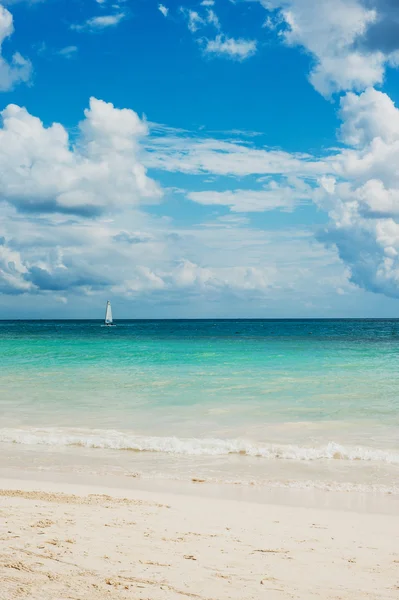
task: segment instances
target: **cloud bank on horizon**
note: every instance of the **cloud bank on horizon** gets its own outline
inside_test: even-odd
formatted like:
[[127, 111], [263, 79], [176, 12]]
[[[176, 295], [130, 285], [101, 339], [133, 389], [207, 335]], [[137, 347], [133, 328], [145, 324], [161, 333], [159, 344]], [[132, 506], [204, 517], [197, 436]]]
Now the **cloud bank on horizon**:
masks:
[[[151, 16], [166, 36], [179, 30], [205, 82], [209, 71], [238, 77], [246, 65], [260, 75], [273, 50], [306, 57], [308, 66], [302, 71], [303, 85], [312, 87], [338, 119], [335, 147], [326, 147], [321, 138], [318, 149], [301, 151], [301, 140], [296, 140], [297, 151], [268, 143], [267, 132], [217, 131], [206, 125], [207, 110], [198, 115], [201, 127], [187, 127], [184, 117], [170, 112], [174, 125], [157, 123], [140, 116], [120, 89], [114, 102], [112, 85], [107, 98], [88, 97], [79, 120], [49, 121], [38, 102], [32, 102], [40, 66], [32, 51], [29, 59], [10, 47], [18, 29], [9, 10], [32, 11], [25, 3], [0, 4], [0, 88], [10, 100], [2, 106], [0, 135], [0, 298], [6, 307], [18, 301], [23, 311], [27, 299], [40, 295], [54, 313], [80, 299], [89, 308], [107, 293], [120, 298], [120, 304], [134, 302], [143, 316], [156, 315], [163, 305], [163, 316], [226, 315], [265, 314], [288, 316], [300, 306], [301, 314], [322, 316], [353, 311], [362, 297], [362, 290], [391, 298], [399, 298], [399, 111], [384, 86], [388, 68], [393, 74], [399, 65], [399, 9], [393, 0], [254, 0], [245, 0], [222, 7], [222, 1], [153, 4]], [[85, 17], [73, 15], [65, 26], [66, 48], [73, 48], [75, 66], [90, 45], [92, 34], [111, 36], [130, 25], [129, 1], [112, 5], [96, 0]], [[11, 97], [28, 89], [33, 110]], [[34, 9], [43, 15], [49, 9], [45, 1]], [[178, 72], [178, 65], [170, 64], [171, 73]], [[256, 84], [246, 93], [258, 94]], [[119, 58], [112, 50], [110, 64]], [[60, 47], [51, 56], [63, 55]], [[226, 91], [229, 104], [236, 102]], [[110, 49], [117, 43], [107, 38]], [[246, 14], [252, 27], [244, 25]]]

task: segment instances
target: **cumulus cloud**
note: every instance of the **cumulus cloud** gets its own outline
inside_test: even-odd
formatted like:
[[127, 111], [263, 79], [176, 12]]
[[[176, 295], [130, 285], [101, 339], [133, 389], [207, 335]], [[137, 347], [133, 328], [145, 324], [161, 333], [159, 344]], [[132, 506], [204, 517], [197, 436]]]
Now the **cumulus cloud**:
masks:
[[397, 167], [399, 159], [399, 111], [387, 95], [374, 89], [370, 89], [359, 95], [351, 93], [341, 99], [341, 116], [344, 120], [340, 132], [342, 140], [349, 146], [335, 157], [335, 177], [323, 180], [319, 192], [319, 205], [330, 214], [330, 222], [323, 235], [323, 239], [336, 246], [342, 260], [349, 266], [352, 281], [364, 289], [394, 297], [399, 297], [399, 173]]
[[[141, 262], [145, 257], [139, 245], [123, 244], [114, 241], [114, 237], [122, 232], [113, 219], [86, 219], [79, 217], [66, 217], [62, 215], [37, 215], [17, 214], [13, 208], [1, 205], [3, 229], [2, 251], [7, 261], [6, 272], [0, 258], [1, 276], [8, 276], [6, 289], [3, 281], [2, 292], [10, 294], [51, 294], [55, 293], [89, 295], [108, 289], [125, 278], [126, 274], [135, 269], [134, 260]], [[129, 213], [124, 212], [125, 222]], [[153, 257], [158, 256], [154, 248]]]
[[[170, 132], [151, 140], [151, 151], [144, 161], [157, 168], [191, 174], [238, 175], [265, 174], [268, 179], [263, 189], [245, 189], [190, 191], [187, 195], [190, 200], [208, 206], [228, 206], [232, 212], [254, 212], [272, 210], [291, 210], [298, 204], [311, 201], [328, 214], [329, 221], [320, 237], [329, 247], [337, 249], [340, 258], [346, 266], [352, 283], [366, 290], [399, 298], [399, 150], [399, 110], [388, 95], [371, 88], [359, 94], [351, 92], [341, 98], [339, 114], [342, 122], [338, 134], [343, 147], [323, 156], [295, 155], [276, 150], [253, 147], [251, 143], [243, 143], [191, 136], [186, 132], [174, 134]], [[345, 290], [341, 283], [337, 288]]]
[[[181, 291], [196, 295], [210, 291], [222, 294], [255, 289], [262, 292], [271, 282], [268, 269], [243, 265], [246, 257], [238, 250], [242, 241], [237, 240], [237, 249], [232, 248], [233, 233], [220, 225], [217, 232], [211, 231], [183, 232], [179, 235], [168, 228], [156, 229], [149, 233], [119, 230], [118, 223], [111, 221], [52, 219], [36, 218], [32, 220], [25, 216], [17, 218], [10, 213], [5, 221], [5, 235], [0, 241], [0, 293], [15, 295], [27, 293], [40, 294], [74, 294], [93, 295], [106, 289], [114, 294], [123, 296], [162, 293], [164, 299]], [[228, 255], [228, 264], [223, 266], [217, 264], [220, 256], [224, 257], [223, 241], [216, 264], [201, 265], [207, 253], [212, 257], [207, 245], [213, 245], [213, 238], [220, 245], [225, 231], [228, 235], [231, 249]], [[124, 213], [123, 221], [128, 221], [132, 217], [139, 222], [141, 215]], [[187, 252], [197, 257], [197, 261], [182, 258]]]
[[340, 108], [340, 115], [343, 122], [340, 131], [340, 137], [344, 143], [350, 146], [364, 146], [370, 143], [373, 139], [380, 138], [391, 143], [399, 138], [399, 112], [388, 95], [379, 92], [374, 89], [370, 88], [360, 95], [349, 93], [342, 98]]
[[256, 40], [248, 40], [240, 38], [236, 39], [220, 34], [213, 40], [207, 40], [204, 49], [204, 53], [229, 58], [235, 60], [242, 61], [254, 55], [257, 49], [257, 44]]
[[7, 91], [13, 89], [16, 84], [23, 82], [28, 82], [32, 74], [32, 66], [30, 61], [26, 59], [18, 52], [14, 53], [10, 61], [7, 61], [2, 54], [2, 47], [4, 40], [10, 37], [14, 31], [13, 18], [10, 12], [0, 4], [0, 91]]
[[1, 114], [4, 126], [0, 129], [0, 189], [1, 197], [21, 210], [40, 212], [60, 212], [85, 215], [97, 215], [111, 209], [116, 210], [144, 202], [152, 202], [160, 198], [161, 192], [156, 183], [147, 176], [145, 169], [139, 158], [139, 141], [147, 132], [147, 127], [134, 111], [127, 109], [117, 109], [111, 104], [92, 98], [89, 108], [85, 110], [85, 119], [79, 124], [79, 136], [73, 146], [63, 125], [56, 123], [46, 128], [38, 118], [29, 114], [26, 109], [10, 104]]
[[136, 268], [135, 277], [126, 281], [122, 286], [115, 286], [114, 291], [128, 295], [136, 295], [145, 291], [155, 291], [174, 292], [185, 291], [199, 293], [235, 291], [243, 292], [248, 291], [262, 292], [274, 287], [275, 271], [272, 267], [228, 267], [218, 268], [201, 266], [188, 260], [182, 260], [167, 271], [158, 270], [154, 271], [145, 267]]
[[[0, 130], [0, 181], [2, 233], [0, 259], [0, 290], [4, 295], [41, 294], [68, 300], [70, 294], [91, 295], [106, 291], [125, 296], [151, 295], [161, 301], [181, 302], [181, 296], [210, 298], [239, 297], [243, 294], [263, 297], [278, 286], [276, 272], [281, 286], [284, 276], [270, 261], [263, 258], [264, 246], [272, 243], [270, 235], [245, 228], [246, 221], [219, 221], [190, 229], [175, 229], [167, 220], [148, 218], [139, 207], [160, 198], [160, 189], [146, 174], [140, 149], [148, 127], [132, 110], [116, 108], [100, 100], [92, 99], [72, 143], [63, 125], [56, 123], [48, 127], [21, 107], [10, 105], [2, 112], [3, 126]], [[260, 196], [249, 193], [253, 210], [267, 209], [277, 198], [278, 191], [271, 182], [265, 185]], [[258, 156], [256, 160], [270, 162], [280, 169], [290, 155], [262, 152]], [[221, 153], [213, 140], [198, 164], [210, 165], [216, 155]], [[239, 190], [230, 198], [221, 201], [235, 210], [246, 210]], [[232, 154], [243, 154], [249, 148], [225, 142]], [[219, 168], [237, 170], [238, 156]], [[307, 158], [292, 157], [290, 169], [307, 162]], [[195, 143], [193, 139], [183, 140], [177, 137], [183, 145]], [[198, 168], [194, 149], [192, 169]], [[244, 252], [250, 236], [250, 252]], [[289, 266], [289, 278], [293, 281], [293, 269]], [[208, 203], [204, 197], [198, 197], [197, 202]], [[291, 177], [285, 185], [295, 186]], [[156, 145], [148, 156], [156, 155]], [[170, 142], [163, 138], [171, 153]]]
[[28, 272], [28, 270], [22, 261], [19, 253], [7, 247], [5, 239], [1, 237], [0, 242], [0, 293], [14, 295], [28, 292], [32, 287], [30, 283], [25, 280], [25, 276]]
[[51, 270], [50, 269], [32, 265], [25, 277], [29, 281], [30, 281], [37, 290], [54, 292], [55, 291], [65, 291], [77, 288], [89, 288], [90, 291], [103, 289], [111, 283], [108, 279], [99, 273], [91, 273], [89, 269], [85, 270], [81, 268], [77, 272], [62, 265]]
[[[395, 171], [398, 111], [386, 95], [370, 90], [363, 95], [349, 94], [342, 100], [340, 136], [346, 148], [323, 156], [289, 153], [243, 141], [224, 140], [164, 129], [163, 135], [148, 135], [147, 125], [131, 110], [118, 108], [93, 98], [73, 138], [61, 124], [45, 125], [25, 109], [11, 104], [2, 113], [3, 125], [0, 131], [0, 186], [2, 230], [0, 244], [0, 292], [11, 295], [48, 294], [64, 303], [70, 294], [100, 294], [105, 290], [125, 296], [152, 295], [164, 302], [173, 297], [226, 298], [268, 298], [278, 290], [304, 289], [305, 296], [316, 278], [333, 276], [330, 289], [347, 290], [335, 250], [328, 251], [314, 241], [310, 232], [288, 231], [285, 237], [248, 227], [246, 219], [217, 219], [193, 228], [173, 228], [172, 222], [143, 214], [139, 207], [162, 198], [159, 186], [147, 175], [146, 168], [190, 174], [233, 176], [263, 175], [261, 189], [243, 190], [247, 182], [224, 192], [216, 189], [189, 193], [188, 197], [199, 204], [225, 206], [237, 213], [292, 209], [312, 198], [331, 216], [323, 240], [335, 248], [350, 269], [352, 280], [358, 285], [393, 295], [397, 266], [397, 184]], [[273, 2], [263, 2], [284, 10], [284, 42], [306, 47], [316, 59], [313, 74], [319, 69], [326, 88], [343, 89], [333, 68], [327, 70], [330, 49], [321, 44], [311, 45], [304, 21], [292, 10], [293, 18], [289, 23], [288, 6], [306, 8], [305, 0]], [[255, 41], [230, 38], [220, 33], [214, 41], [204, 40], [211, 53], [242, 60], [257, 49]], [[362, 56], [372, 17], [362, 29], [355, 18], [356, 37], [338, 44], [338, 59], [349, 50]], [[211, 1], [204, 0], [191, 27], [221, 27]], [[74, 28], [94, 31], [115, 25], [125, 16], [112, 15], [94, 18]], [[375, 9], [363, 3], [361, 8], [370, 15]], [[65, 56], [74, 52], [71, 47], [63, 49]]]
[[366, 39], [370, 32], [380, 21], [380, 11], [384, 1], [370, 0], [337, 0], [333, 2], [329, 0], [268, 0], [259, 0], [269, 11], [277, 11], [277, 21], [281, 38], [289, 45], [303, 47], [315, 60], [309, 76], [310, 82], [321, 93], [326, 96], [342, 90], [354, 90], [361, 91], [368, 87], [382, 82], [386, 65], [395, 59], [388, 50], [377, 44], [374, 48], [360, 44], [359, 40]]
[[22, 230], [15, 236], [7, 240], [5, 238], [0, 246], [0, 293], [11, 295], [63, 292], [93, 293], [109, 287], [114, 281], [109, 273], [94, 262], [92, 252], [80, 241], [79, 246], [83, 256], [79, 255], [76, 248], [71, 245], [63, 235], [65, 231], [65, 227], [58, 230], [60, 237], [56, 240], [52, 240], [51, 229], [47, 230], [42, 227], [40, 238], [41, 242], [38, 246], [28, 245], [22, 240]]
[[[18, 214], [10, 205], [0, 205], [3, 236], [0, 254], [0, 291], [7, 295], [40, 294], [53, 299], [60, 298], [71, 300], [78, 295], [93, 299], [88, 301], [97, 305], [106, 294], [121, 297], [145, 297], [153, 304], [183, 306], [193, 305], [196, 315], [209, 302], [223, 313], [227, 303], [244, 303], [251, 299], [270, 299], [295, 289], [295, 294], [305, 294], [314, 278], [334, 278], [333, 286], [345, 289], [345, 278], [338, 275], [342, 270], [333, 252], [323, 250], [321, 244], [316, 245], [310, 233], [297, 230], [286, 232], [263, 231], [248, 227], [246, 219], [217, 219], [195, 227], [177, 227], [163, 219], [156, 219], [134, 209], [128, 209], [112, 218], [88, 219], [57, 214], [43, 215]], [[322, 294], [333, 285], [324, 282]]]

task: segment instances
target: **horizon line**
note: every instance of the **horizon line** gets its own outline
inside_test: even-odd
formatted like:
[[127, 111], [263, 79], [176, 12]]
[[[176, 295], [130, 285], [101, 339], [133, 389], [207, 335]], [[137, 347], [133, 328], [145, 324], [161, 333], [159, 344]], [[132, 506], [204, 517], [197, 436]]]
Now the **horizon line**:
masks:
[[[114, 322], [133, 321], [330, 321], [355, 320], [359, 321], [374, 320], [386, 321], [399, 320], [399, 317], [215, 317], [195, 317], [177, 318], [173, 317], [153, 318], [122, 318], [114, 319]], [[26, 322], [65, 322], [69, 321], [102, 322], [105, 320], [101, 318], [0, 318], [0, 323], [17, 321]]]

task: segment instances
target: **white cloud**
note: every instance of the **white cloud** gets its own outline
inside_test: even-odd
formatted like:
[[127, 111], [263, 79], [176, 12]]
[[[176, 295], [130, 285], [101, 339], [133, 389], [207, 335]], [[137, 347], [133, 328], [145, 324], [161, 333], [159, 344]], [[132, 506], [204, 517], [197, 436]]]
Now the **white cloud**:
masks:
[[[3, 293], [14, 294], [29, 293], [76, 293], [86, 295], [100, 292], [124, 280], [135, 268], [135, 260], [140, 264], [147, 255], [159, 262], [160, 257], [157, 252], [155, 243], [151, 245], [150, 239], [142, 244], [122, 244], [114, 239], [118, 233], [118, 225], [111, 220], [99, 220], [53, 216], [18, 215], [9, 211], [5, 215], [3, 210], [3, 230], [6, 237], [2, 240], [3, 250], [0, 249], [0, 282], [2, 273], [1, 256], [6, 252], [5, 258], [10, 272], [5, 274], [15, 279], [7, 281], [8, 289], [3, 285]], [[131, 213], [125, 211], [124, 217], [125, 227]], [[144, 244], [146, 249], [142, 250]]]
[[120, 23], [120, 22], [126, 18], [126, 13], [120, 12], [115, 14], [99, 16], [88, 19], [85, 23], [81, 24], [77, 24], [71, 25], [71, 29], [78, 31], [83, 31], [87, 30], [93, 32], [102, 30], [110, 27], [114, 27]]
[[[236, 175], [264, 174], [270, 178], [262, 190], [233, 189], [223, 192], [214, 190], [188, 193], [190, 200], [209, 206], [227, 206], [234, 212], [264, 211], [273, 209], [290, 210], [298, 203], [312, 201], [329, 214], [329, 222], [321, 238], [327, 244], [337, 249], [353, 283], [365, 290], [399, 298], [399, 146], [399, 110], [386, 94], [371, 88], [360, 94], [348, 93], [341, 99], [340, 114], [342, 122], [338, 135], [346, 146], [323, 157], [290, 154], [276, 150], [253, 147], [251, 143], [242, 143], [190, 136], [187, 132], [175, 133], [169, 132], [150, 141], [152, 151], [144, 161], [157, 168], [191, 174]], [[338, 296], [347, 289], [341, 282], [335, 286]]]
[[156, 266], [152, 268], [144, 267], [135, 268], [134, 277], [127, 279], [122, 286], [115, 286], [112, 292], [135, 296], [147, 292], [162, 292], [165, 298], [171, 294], [184, 294], [188, 296], [192, 295], [220, 297], [239, 294], [263, 295], [268, 293], [277, 287], [278, 271], [274, 265], [262, 266], [253, 266], [231, 265], [227, 266], [213, 265], [200, 265], [188, 259], [181, 259], [170, 263], [165, 270]]
[[[277, 209], [290, 210], [299, 203], [313, 201], [328, 214], [330, 220], [321, 238], [330, 246], [337, 248], [340, 258], [347, 267], [352, 282], [365, 290], [399, 298], [399, 150], [399, 110], [387, 95], [371, 88], [361, 94], [349, 93], [341, 99], [340, 114], [342, 120], [339, 135], [346, 147], [321, 157], [291, 154], [276, 150], [253, 147], [251, 143], [243, 143], [191, 136], [186, 132], [168, 132], [164, 135], [154, 136], [150, 142], [151, 151], [145, 158], [145, 164], [161, 169], [183, 173], [244, 176], [254, 174], [268, 175], [269, 179], [263, 189], [254, 190], [232, 189], [223, 192], [216, 190], [188, 193], [188, 197], [195, 202], [210, 206], [227, 206], [234, 212], [253, 212]], [[347, 289], [340, 283], [335, 289]]]
[[208, 8], [206, 15], [207, 22], [212, 25], [217, 29], [220, 29], [220, 23], [218, 17], [214, 11], [215, 10], [209, 9]]
[[147, 292], [162, 291], [166, 293], [180, 292], [200, 294], [212, 292], [216, 293], [255, 292], [263, 292], [273, 288], [275, 277], [275, 270], [270, 267], [204, 267], [185, 259], [172, 266], [170, 270], [164, 271], [158, 269], [154, 271], [147, 267], [139, 267], [135, 269], [134, 277], [125, 281], [123, 285], [112, 288], [112, 292], [130, 296]]
[[[271, 261], [269, 250], [263, 257], [264, 246], [271, 243], [270, 235], [246, 228], [246, 220], [222, 220], [207, 224], [200, 228], [177, 230], [167, 221], [151, 219], [133, 207], [159, 197], [160, 191], [152, 180], [148, 179], [140, 161], [140, 141], [147, 132], [147, 127], [132, 110], [117, 110], [110, 104], [93, 99], [79, 128], [79, 135], [72, 146], [64, 126], [57, 124], [47, 127], [24, 109], [11, 104], [3, 112], [3, 127], [0, 131], [0, 159], [3, 235], [0, 265], [1, 291], [6, 294], [50, 294], [57, 298], [69, 299], [69, 294], [100, 295], [105, 288], [122, 296], [153, 295], [161, 301], [181, 302], [181, 295], [216, 299], [227, 296], [238, 297], [243, 294], [264, 296], [277, 289], [276, 276], [283, 277]], [[271, 183], [262, 192], [266, 196], [253, 196], [254, 210], [258, 201], [266, 209], [274, 199], [265, 197], [277, 190]], [[240, 191], [236, 192], [232, 201], [240, 211]]]
[[[115, 108], [110, 104], [92, 98], [73, 144], [62, 124], [47, 127], [24, 109], [11, 104], [2, 112], [3, 127], [0, 131], [0, 181], [2, 236], [0, 254], [0, 292], [6, 295], [42, 294], [70, 300], [70, 294], [96, 295], [108, 290], [123, 297], [145, 297], [156, 303], [206, 302], [246, 302], [251, 299], [278, 303], [290, 293], [309, 302], [316, 286], [319, 295], [353, 293], [347, 283], [345, 270], [337, 259], [334, 247], [350, 270], [351, 281], [366, 289], [398, 297], [399, 267], [399, 179], [396, 166], [399, 161], [399, 112], [386, 95], [371, 89], [361, 95], [349, 94], [341, 100], [341, 138], [348, 147], [321, 158], [253, 146], [255, 142], [235, 142], [196, 136], [166, 128], [153, 132], [149, 141], [146, 124], [132, 110]], [[292, 230], [277, 233], [250, 228], [244, 218], [217, 219], [191, 228], [175, 228], [170, 220], [146, 216], [138, 208], [161, 197], [159, 187], [146, 175], [144, 164], [161, 169], [193, 174], [240, 175], [262, 174], [263, 188], [254, 190], [237, 189], [190, 192], [188, 198], [203, 205], [228, 206], [232, 212], [244, 213], [276, 210], [288, 211], [312, 199], [329, 214], [330, 221], [322, 239], [334, 249], [325, 250], [315, 242], [311, 233]], [[145, 140], [150, 151], [145, 155], [141, 149]]]
[[73, 46], [68, 46], [63, 48], [58, 51], [58, 54], [66, 58], [71, 58], [75, 56], [76, 56], [79, 47], [71, 45]]
[[211, 26], [219, 30], [220, 26], [219, 18], [213, 9], [208, 7], [210, 7], [214, 4], [206, 4], [202, 3], [202, 6], [206, 7], [206, 9], [201, 11], [201, 13], [195, 10], [189, 9], [183, 7], [182, 6], [180, 10], [187, 20], [187, 24], [188, 28], [192, 33], [196, 33], [199, 29], [207, 26]]
[[222, 192], [212, 191], [190, 192], [186, 196], [194, 202], [206, 205], [221, 205], [228, 206], [234, 212], [264, 212], [278, 209], [289, 212], [293, 210], [300, 203], [311, 201], [313, 191], [304, 181], [294, 179], [282, 184], [272, 181], [263, 190], [246, 190], [240, 189]]
[[22, 261], [19, 253], [10, 249], [5, 245], [4, 240], [0, 240], [0, 293], [11, 294], [11, 295], [28, 292], [32, 287], [31, 283], [23, 279], [28, 272], [28, 270]]
[[159, 4], [158, 6], [158, 10], [162, 13], [164, 17], [166, 17], [168, 16], [169, 8], [168, 8], [162, 4]]
[[376, 138], [381, 138], [386, 142], [391, 143], [399, 139], [399, 112], [388, 95], [381, 93], [371, 88], [359, 96], [353, 93], [348, 93], [341, 101], [340, 113], [343, 123], [340, 130], [340, 137], [347, 145], [356, 146], [364, 146]]
[[193, 10], [182, 7], [181, 10], [182, 14], [187, 18], [187, 24], [188, 28], [192, 33], [196, 33], [200, 27], [202, 27], [206, 23], [204, 19], [200, 16], [198, 12]]
[[154, 238], [149, 234], [145, 232], [136, 232], [120, 231], [112, 237], [114, 241], [126, 244], [139, 244], [151, 242]]
[[173, 287], [182, 288], [189, 288], [193, 287], [203, 289], [209, 287], [215, 289], [226, 288], [230, 288], [234, 290], [255, 290], [259, 291], [268, 289], [274, 284], [275, 276], [275, 270], [271, 267], [243, 267], [239, 266], [214, 268], [202, 267], [188, 260], [183, 260], [172, 273], [167, 274], [166, 278], [171, 280]]
[[354, 147], [345, 149], [335, 157], [336, 178], [330, 180], [319, 189], [319, 205], [330, 214], [330, 222], [323, 236], [327, 242], [336, 246], [342, 259], [350, 268], [352, 281], [365, 289], [399, 298], [399, 173], [397, 167], [399, 163], [399, 111], [387, 95], [372, 88], [360, 95], [349, 94], [341, 100], [341, 115], [344, 120], [341, 130], [341, 136], [344, 142]]
[[[61, 297], [74, 304], [74, 296], [86, 297], [93, 307], [100, 306], [105, 294], [120, 298], [128, 297], [141, 298], [151, 312], [151, 306], [180, 306], [180, 313], [192, 309], [191, 314], [224, 314], [238, 310], [247, 315], [249, 301], [257, 302], [258, 309], [267, 298], [269, 312], [273, 304], [278, 312], [281, 308], [281, 298], [287, 299], [287, 289], [298, 304], [314, 288], [314, 294], [327, 294], [337, 287], [347, 289], [342, 269], [333, 252], [324, 250], [322, 245], [314, 242], [312, 234], [297, 229], [285, 232], [262, 231], [248, 227], [246, 219], [216, 219], [201, 226], [177, 228], [163, 219], [155, 219], [130, 208], [112, 218], [89, 219], [59, 215], [19, 214], [10, 206], [4, 204], [0, 207], [5, 239], [1, 241], [0, 262], [0, 292], [18, 297], [22, 294], [39, 294], [56, 299]], [[318, 289], [316, 281], [324, 277], [322, 288]], [[77, 316], [82, 312], [82, 301], [79, 301]]]
[[314, 57], [315, 61], [309, 76], [312, 85], [321, 93], [326, 96], [341, 90], [362, 90], [368, 87], [382, 82], [386, 65], [395, 57], [378, 49], [372, 51], [361, 46], [358, 42], [379, 19], [378, 3], [366, 2], [359, 0], [319, 0], [315, 2], [311, 0], [258, 0], [269, 10], [279, 10], [278, 19], [283, 21], [284, 25], [280, 30], [281, 37], [287, 45], [301, 46]]
[[194, 34], [201, 28], [211, 27], [220, 32], [214, 39], [209, 39], [208, 37], [196, 38], [196, 40], [203, 49], [204, 54], [227, 58], [239, 61], [243, 61], [256, 53], [257, 49], [257, 44], [256, 40], [249, 40], [240, 38], [236, 39], [228, 36], [221, 32], [221, 25], [218, 16], [212, 7], [215, 3], [206, 1], [201, 3], [202, 8], [200, 12], [182, 7], [180, 10], [187, 20], [188, 29]]
[[285, 174], [313, 177], [317, 178], [333, 171], [331, 160], [327, 158], [323, 159], [306, 154], [285, 152], [281, 150], [255, 147], [250, 143], [227, 141], [220, 139], [196, 136], [186, 132], [177, 132], [169, 131], [164, 135], [158, 135], [156, 130], [147, 142], [148, 153], [144, 157], [145, 166], [172, 172], [239, 176]]
[[159, 199], [161, 193], [158, 187], [147, 175], [139, 157], [139, 141], [147, 132], [147, 128], [134, 111], [126, 109], [116, 109], [112, 104], [91, 98], [90, 108], [85, 111], [85, 118], [79, 126], [80, 136], [72, 148], [67, 132], [62, 125], [56, 123], [46, 128], [41, 121], [16, 105], [9, 105], [2, 113], [3, 127], [0, 131], [0, 191], [2, 198], [22, 210], [35, 211], [60, 211], [79, 214], [98, 214], [105, 211]]
[[[360, 95], [348, 93], [341, 101], [341, 138], [347, 147], [324, 156], [313, 156], [260, 147], [252, 143], [201, 137], [171, 130], [147, 137], [147, 125], [132, 110], [120, 110], [99, 100], [92, 99], [76, 138], [70, 138], [66, 129], [57, 123], [47, 127], [24, 109], [11, 104], [2, 112], [3, 126], [0, 130], [0, 180], [2, 235], [0, 246], [0, 293], [19, 295], [31, 293], [51, 294], [60, 302], [67, 302], [70, 294], [99, 294], [106, 289], [123, 296], [153, 295], [156, 301], [196, 297], [213, 301], [225, 298], [283, 298], [287, 289], [296, 290], [295, 297], [307, 297], [312, 286], [324, 277], [323, 287], [340, 295], [348, 289], [345, 274], [334, 250], [328, 251], [315, 242], [309, 232], [287, 231], [284, 236], [247, 227], [247, 220], [216, 219], [199, 227], [174, 229], [170, 220], [150, 218], [137, 208], [161, 198], [161, 189], [146, 173], [145, 166], [180, 173], [243, 176], [258, 174], [270, 176], [262, 189], [246, 190], [244, 182], [228, 191], [215, 190], [189, 193], [188, 197], [199, 204], [226, 206], [237, 213], [292, 209], [299, 203], [314, 199], [331, 217], [323, 239], [337, 249], [357, 286], [399, 297], [399, 179], [396, 166], [399, 160], [399, 112], [386, 95], [371, 89]], [[308, 42], [313, 35], [295, 13], [285, 34], [285, 42], [305, 46], [317, 60], [312, 76], [322, 91], [340, 89], [359, 80], [359, 88], [376, 74], [365, 75], [364, 64], [351, 76], [348, 62], [339, 73], [336, 66], [351, 46], [351, 56], [364, 54], [352, 43], [353, 31], [338, 45], [337, 55], [331, 56], [330, 48]], [[244, 60], [249, 48], [237, 50], [237, 44], [254, 42], [219, 36], [212, 42], [220, 45], [211, 52]], [[97, 17], [77, 28], [99, 29], [117, 24]], [[218, 26], [216, 14], [205, 9], [198, 15], [204, 24]], [[12, 32], [12, 20], [0, 22], [2, 41]], [[296, 0], [296, 8], [305, 9], [305, 0]], [[60, 50], [65, 56], [76, 51], [70, 47]], [[354, 21], [360, 36], [367, 32], [368, 23], [362, 30]], [[23, 58], [16, 54], [15, 61], [23, 68]]]
[[30, 61], [26, 59], [18, 52], [14, 53], [9, 63], [2, 55], [2, 47], [4, 40], [10, 37], [14, 31], [13, 22], [13, 18], [11, 14], [7, 9], [0, 5], [0, 91], [7, 91], [13, 89], [16, 84], [23, 82], [27, 83], [30, 79], [32, 74], [32, 66]]
[[215, 5], [215, 1], [213, 0], [202, 0], [201, 5], [201, 6], [210, 7]]
[[222, 34], [218, 34], [214, 40], [206, 40], [206, 44], [203, 51], [208, 54], [212, 54], [223, 57], [229, 58], [235, 60], [242, 61], [254, 55], [257, 50], [257, 42], [254, 40], [237, 39], [228, 37]]

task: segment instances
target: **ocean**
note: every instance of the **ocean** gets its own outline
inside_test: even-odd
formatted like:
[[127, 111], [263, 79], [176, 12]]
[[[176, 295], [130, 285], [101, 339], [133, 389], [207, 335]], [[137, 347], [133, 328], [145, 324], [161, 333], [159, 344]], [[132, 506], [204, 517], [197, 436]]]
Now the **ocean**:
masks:
[[99, 321], [0, 321], [0, 466], [20, 467], [29, 470], [109, 474], [147, 479], [202, 480], [230, 485], [311, 488], [334, 490], [360, 490], [373, 493], [399, 494], [399, 320], [120, 320], [111, 328], [103, 327]]

